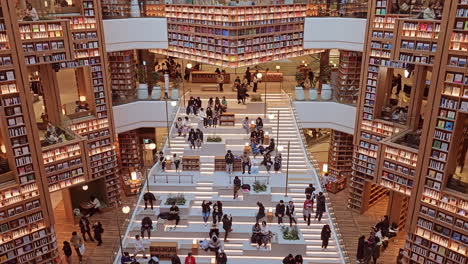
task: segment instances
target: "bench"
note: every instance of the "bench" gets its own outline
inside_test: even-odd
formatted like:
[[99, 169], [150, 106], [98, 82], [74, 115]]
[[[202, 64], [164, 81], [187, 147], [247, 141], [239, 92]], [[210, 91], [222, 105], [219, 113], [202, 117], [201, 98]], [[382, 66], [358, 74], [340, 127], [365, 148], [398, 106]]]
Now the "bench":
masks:
[[218, 91], [219, 87], [219, 85], [215, 84], [217, 85], [211, 84], [204, 84], [206, 85], [201, 85], [202, 91]]

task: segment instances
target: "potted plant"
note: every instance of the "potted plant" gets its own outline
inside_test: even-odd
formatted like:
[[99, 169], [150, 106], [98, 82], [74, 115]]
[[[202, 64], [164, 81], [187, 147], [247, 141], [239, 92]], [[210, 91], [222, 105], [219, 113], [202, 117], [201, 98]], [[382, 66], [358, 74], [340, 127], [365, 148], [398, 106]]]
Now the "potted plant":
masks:
[[180, 78], [178, 77], [172, 81], [173, 83], [171, 94], [171, 99], [175, 100], [178, 99], [179, 99], [179, 90], [181, 82], [182, 82]]
[[253, 185], [253, 189], [256, 193], [265, 192], [267, 191], [267, 186], [266, 184], [259, 181], [255, 181]]
[[301, 101], [305, 99], [303, 85], [305, 79], [305, 75], [301, 72], [297, 72], [295, 75], [295, 79], [297, 83], [297, 85], [295, 88], [296, 101], [297, 100], [301, 100]]
[[169, 195], [166, 200], [164, 204], [167, 205], [171, 205], [175, 203], [175, 204], [179, 206], [184, 205], [185, 205], [186, 201], [184, 194], [178, 194], [174, 195], [170, 194]]
[[137, 98], [143, 100], [148, 98], [148, 87], [146, 75], [146, 71], [145, 66], [140, 64], [138, 67], [137, 72], [139, 85], [137, 91]]
[[222, 138], [219, 136], [210, 136], [207, 138], [207, 142], [211, 142], [216, 143], [222, 142]]
[[162, 76], [161, 75], [159, 72], [153, 71], [152, 71], [149, 76], [151, 78], [150, 83], [156, 86], [151, 87], [151, 99], [155, 100], [159, 100], [161, 97], [161, 90], [159, 86], [157, 86], [158, 82], [160, 81]]
[[262, 102], [262, 99], [260, 94], [254, 94], [252, 95], [251, 96], [251, 100], [249, 101], [254, 102]]
[[326, 64], [328, 65], [324, 65], [323, 70], [320, 74], [319, 79], [320, 77], [321, 87], [321, 96], [322, 100], [330, 100], [332, 96], [332, 92], [330, 84], [331, 78], [331, 69], [330, 65]]
[[287, 227], [283, 226], [282, 228], [281, 226], [282, 238], [285, 240], [299, 240], [300, 238], [298, 229], [296, 226], [289, 228], [291, 227]]

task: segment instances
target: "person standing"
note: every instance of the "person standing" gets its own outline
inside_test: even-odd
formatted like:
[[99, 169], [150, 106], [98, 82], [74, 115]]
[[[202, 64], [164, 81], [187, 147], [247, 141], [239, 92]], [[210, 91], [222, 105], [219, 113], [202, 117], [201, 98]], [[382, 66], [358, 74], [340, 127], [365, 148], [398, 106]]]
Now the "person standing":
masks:
[[309, 197], [314, 198], [315, 194], [314, 195], [315, 190], [315, 186], [314, 188], [313, 184], [309, 184], [309, 186], [305, 188], [305, 195], [307, 196], [311, 196]]
[[161, 167], [162, 173], [163, 171], [164, 173], [166, 164], [164, 154], [161, 150], [159, 153], [159, 160]]
[[232, 174], [233, 170], [234, 156], [231, 151], [232, 150], [228, 150], [226, 155], [225, 156], [226, 170], [228, 174]]
[[275, 157], [274, 160], [274, 169], [277, 174], [281, 168], [282, 164], [282, 157], [281, 153], [277, 152]]
[[234, 198], [232, 199], [236, 199], [238, 196], [238, 191], [240, 190], [241, 186], [241, 181], [238, 176], [235, 176], [233, 183], [234, 187], [233, 185], [234, 191]]
[[240, 88], [240, 92], [238, 93], [240, 97], [240, 102], [241, 100], [242, 104], [245, 104], [245, 102], [247, 94], [247, 85], [241, 85]]
[[184, 73], [184, 77], [185, 81], [189, 82], [188, 81], [190, 80], [191, 70], [191, 69], [186, 66], [185, 69]]
[[181, 261], [177, 254], [173, 254], [175, 255], [172, 255], [171, 260], [171, 264], [181, 264]]
[[94, 241], [90, 232], [90, 223], [87, 217], [86, 216], [82, 216], [79, 223], [80, 230], [82, 234], [83, 238], [83, 239], [86, 243], [86, 234], [88, 234], [90, 240], [93, 241]]
[[282, 200], [280, 200], [279, 204], [276, 205], [276, 207], [275, 214], [278, 219], [278, 225], [283, 225], [283, 221], [282, 219], [285, 213], [285, 208], [284, 201]]
[[206, 226], [208, 225], [208, 222], [207, 224], [211, 211], [211, 207], [212, 203], [209, 201], [203, 200], [201, 207], [202, 207], [202, 215], [205, 227]]
[[146, 211], [148, 203], [150, 204], [151, 208], [152, 211], [153, 209], [153, 204], [156, 200], [156, 199], [153, 193], [149, 192], [145, 193], [143, 197], [145, 205], [144, 211], [145, 209]]
[[242, 174], [245, 174], [245, 168], [247, 165], [248, 170], [248, 174], [251, 174], [251, 163], [249, 155], [248, 156], [247, 152], [244, 152], [242, 156], [241, 155], [242, 165], [242, 170], [243, 170]]
[[196, 264], [196, 261], [194, 255], [193, 257], [191, 252], [189, 252], [186, 258], [185, 257], [185, 261], [184, 264]]
[[303, 259], [302, 255], [296, 255], [294, 259], [295, 260], [295, 264], [303, 264]]
[[376, 264], [377, 264], [377, 261], [380, 256], [381, 249], [382, 243], [381, 237], [377, 236], [375, 238], [375, 244], [372, 251], [372, 255], [373, 263]]
[[256, 216], [256, 223], [259, 223], [259, 220], [263, 218], [264, 216], [265, 218], [265, 208], [261, 202], [257, 202], [258, 210], [258, 212]]
[[226, 264], [227, 262], [227, 257], [224, 251], [224, 250], [221, 249], [216, 260], [217, 260], [217, 264]]
[[292, 223], [294, 222], [296, 226], [297, 224], [297, 222], [294, 216], [295, 206], [293, 201], [289, 201], [288, 205], [286, 207], [286, 215], [289, 217], [290, 221], [290, 227], [292, 227]]
[[135, 238], [135, 246], [134, 257], [137, 258], [137, 254], [141, 252], [143, 253], [143, 258], [146, 259], [147, 259], [145, 252], [145, 248], [142, 240], [139, 235], [136, 235]]
[[217, 81], [219, 85], [220, 92], [223, 92], [223, 90], [224, 76], [220, 73], [218, 73], [217, 77]]
[[304, 221], [307, 221], [307, 225], [310, 226], [310, 221], [311, 215], [313, 212], [313, 202], [310, 197], [311, 196], [307, 196], [305, 202], [304, 200], [303, 209], [303, 215]]
[[179, 138], [182, 134], [183, 125], [182, 118], [180, 117], [178, 117], [176, 123], [175, 122], [175, 126], [177, 130], [177, 131]]
[[221, 220], [223, 216], [223, 212], [222, 205], [221, 201], [217, 201], [213, 206], [213, 214], [212, 219], [213, 217], [213, 223], [216, 224], [217, 222], [221, 222]]
[[248, 83], [246, 84], [250, 85], [251, 80], [251, 76], [250, 67], [247, 67], [245, 74], [245, 79], [246, 79]]
[[141, 224], [141, 228], [140, 233], [141, 231], [141, 236], [144, 240], [144, 233], [146, 230], [148, 237], [148, 239], [150, 239], [151, 231], [153, 227], [152, 226], [152, 221], [150, 217], [148, 216], [147, 216], [143, 218]]
[[175, 171], [178, 172], [179, 172], [179, 166], [180, 168], [181, 159], [176, 155], [178, 154], [173, 154], [173, 160], [175, 168]]
[[258, 84], [259, 80], [257, 76], [258, 71], [256, 71], [256, 72], [253, 76], [253, 92], [257, 92]]
[[64, 254], [65, 260], [67, 264], [71, 264], [72, 262], [71, 258], [72, 252], [72, 250], [69, 242], [67, 241], [63, 241], [63, 245], [62, 249]]
[[185, 137], [189, 131], [191, 125], [190, 122], [188, 115], [187, 117], [186, 115], [183, 121], [183, 135], [184, 139]]
[[328, 245], [329, 241], [329, 239], [331, 236], [331, 230], [328, 224], [325, 224], [322, 229], [321, 234], [322, 246], [321, 244], [322, 249], [326, 249]]
[[179, 213], [179, 209], [175, 202], [174, 202], [171, 207], [169, 212], [169, 216], [168, 220], [175, 220], [175, 224], [173, 228], [170, 228], [170, 230], [173, 229], [174, 231], [179, 223], [180, 219]]
[[319, 193], [317, 197], [317, 203], [316, 214], [314, 219], [317, 219], [318, 217], [318, 221], [321, 221], [322, 216], [326, 209], [326, 206], [325, 201], [326, 201], [325, 197], [322, 192], [319, 192]]
[[[84, 248], [83, 241], [81, 237], [74, 231], [73, 233], [72, 231], [72, 236], [70, 240], [70, 242], [73, 246], [79, 259], [80, 263], [82, 262], [83, 258], [82, 253], [84, 253]], [[81, 249], [82, 247], [83, 249]], [[83, 252], [81, 252], [82, 250]]]
[[222, 219], [223, 227], [225, 233], [224, 240], [226, 243], [227, 241], [228, 233], [232, 231], [232, 217], [233, 216], [229, 215], [229, 218], [227, 214], [225, 214]]
[[[196, 134], [196, 145], [198, 149], [200, 149], [204, 139], [203, 137], [204, 135], [202, 131], [198, 128], [197, 127]], [[176, 155], [175, 153], [174, 155]]]
[[189, 143], [190, 141], [190, 148], [193, 149], [191, 148], [195, 149], [196, 147], [195, 143], [197, 139], [197, 134], [193, 128], [192, 128], [189, 133], [188, 138]]
[[356, 258], [360, 264], [362, 261], [363, 263], [365, 251], [365, 236], [363, 235], [359, 237], [357, 249]]
[[97, 246], [101, 246], [102, 244], [102, 235], [104, 231], [104, 230], [101, 223], [99, 221], [94, 224], [93, 223], [92, 229], [93, 227], [94, 237], [97, 242], [98, 242]]

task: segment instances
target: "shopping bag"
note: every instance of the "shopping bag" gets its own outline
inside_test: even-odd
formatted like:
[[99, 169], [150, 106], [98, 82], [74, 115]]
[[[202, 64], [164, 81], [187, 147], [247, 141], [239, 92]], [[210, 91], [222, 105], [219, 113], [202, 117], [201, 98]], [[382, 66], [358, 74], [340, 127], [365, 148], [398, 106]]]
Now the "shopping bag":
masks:
[[85, 250], [85, 246], [86, 245], [82, 244], [79, 249], [80, 254], [83, 255], [84, 254], [86, 249]]

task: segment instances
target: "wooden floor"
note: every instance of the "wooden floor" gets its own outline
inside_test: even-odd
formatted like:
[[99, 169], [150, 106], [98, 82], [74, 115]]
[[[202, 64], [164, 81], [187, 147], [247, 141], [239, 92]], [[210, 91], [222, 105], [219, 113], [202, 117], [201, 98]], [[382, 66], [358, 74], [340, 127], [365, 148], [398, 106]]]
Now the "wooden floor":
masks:
[[[348, 253], [351, 261], [354, 263], [357, 250], [358, 239], [362, 234], [368, 237], [372, 226], [373, 226], [385, 215], [387, 208], [388, 198], [384, 198], [362, 215], [353, 212], [347, 208], [347, 202], [349, 193], [347, 189], [346, 189], [336, 194], [331, 194], [329, 195], [335, 211], [335, 215]], [[377, 262], [380, 264], [385, 264], [396, 263], [396, 258], [400, 249], [404, 245], [406, 233], [402, 232], [399, 232], [398, 236], [391, 241], [387, 250], [383, 252]]]
[[[97, 248], [97, 242], [91, 242], [89, 239], [85, 244], [86, 249], [82, 263], [91, 264], [107, 264], [112, 263], [114, 254], [113, 255], [113, 250], [118, 249], [119, 245], [117, 222], [117, 213], [119, 216], [122, 233], [125, 229], [124, 226], [125, 218], [120, 208], [116, 209], [112, 209], [108, 208], [97, 214], [90, 217], [91, 224], [100, 221], [102, 224], [104, 229], [103, 238], [103, 244]], [[63, 255], [62, 246], [63, 240], [70, 241], [72, 231], [76, 231], [81, 235], [80, 230], [78, 225], [66, 220], [64, 211], [63, 202], [60, 202], [55, 209], [54, 212], [56, 222], [55, 226], [60, 254]], [[127, 205], [133, 208], [132, 204], [135, 203], [138, 196], [127, 197], [123, 196], [123, 205]], [[78, 258], [74, 250], [73, 249], [72, 264], [79, 263]]]

